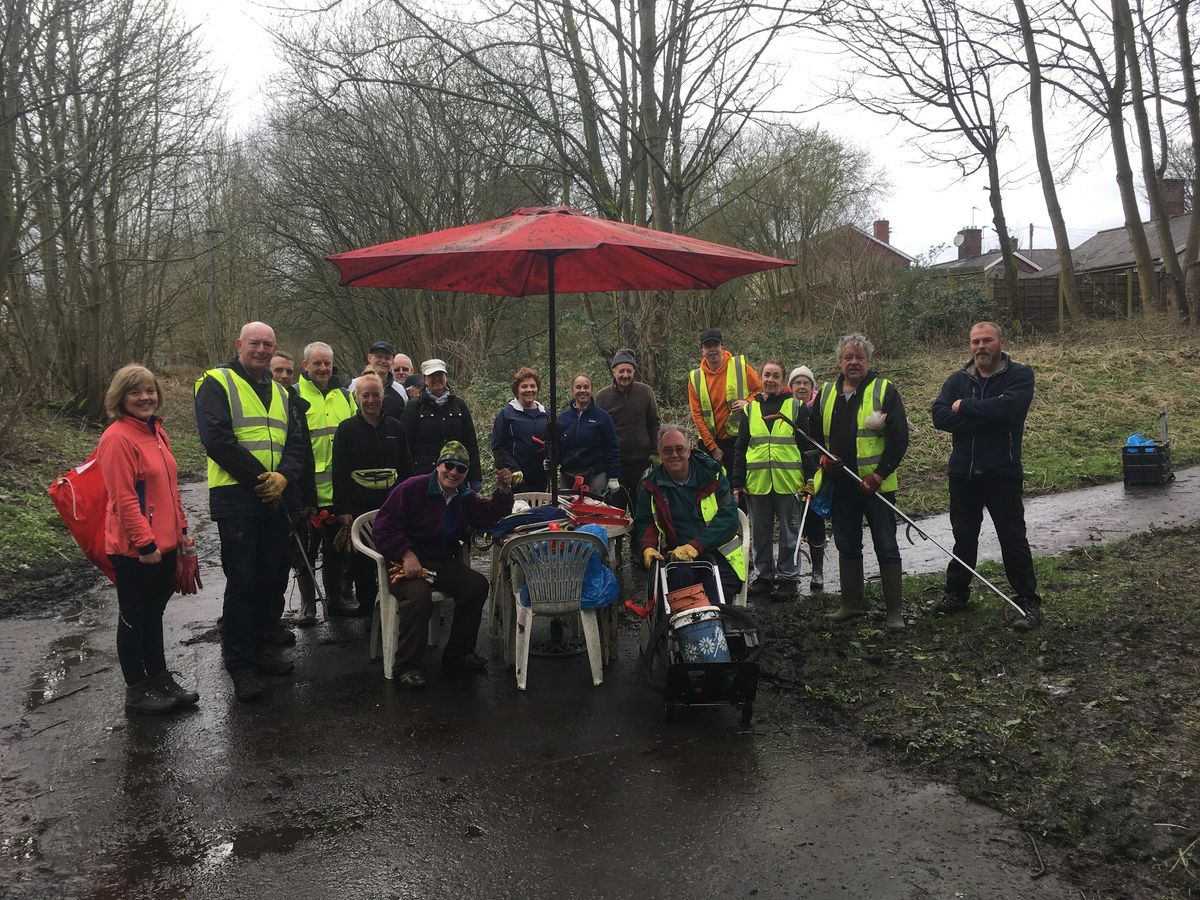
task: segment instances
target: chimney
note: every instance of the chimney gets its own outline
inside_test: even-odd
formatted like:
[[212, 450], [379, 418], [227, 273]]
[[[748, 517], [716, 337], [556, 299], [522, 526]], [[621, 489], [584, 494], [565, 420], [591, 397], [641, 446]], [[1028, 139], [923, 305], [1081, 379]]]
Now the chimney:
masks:
[[890, 225], [889, 220], [883, 219], [874, 220], [873, 227], [873, 236], [878, 240], [886, 244], [890, 244]]
[[954, 242], [958, 245], [958, 259], [965, 259], [982, 255], [982, 228], [974, 227], [960, 229], [959, 235], [962, 240]]
[[1183, 179], [1175, 178], [1163, 178], [1161, 184], [1161, 193], [1167, 216], [1172, 217], [1183, 215], [1187, 212], [1185, 206], [1185, 183]]

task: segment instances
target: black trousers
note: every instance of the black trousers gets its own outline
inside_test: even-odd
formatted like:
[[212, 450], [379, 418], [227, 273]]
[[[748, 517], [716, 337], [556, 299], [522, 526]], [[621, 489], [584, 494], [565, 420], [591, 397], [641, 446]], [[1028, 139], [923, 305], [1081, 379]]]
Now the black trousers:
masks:
[[626, 495], [629, 510], [632, 514], [635, 510], [638, 490], [642, 477], [650, 465], [649, 457], [629, 458], [621, 457], [621, 473], [619, 481]]
[[429, 619], [433, 611], [432, 594], [435, 590], [451, 595], [455, 604], [450, 631], [443, 653], [443, 659], [449, 661], [459, 659], [475, 650], [483, 607], [487, 599], [489, 584], [487, 578], [459, 560], [432, 561], [426, 565], [438, 574], [432, 585], [422, 578], [402, 579], [388, 587], [397, 600], [399, 631], [396, 665], [400, 671], [416, 668], [425, 652]]
[[222, 518], [217, 521], [221, 544], [221, 562], [226, 581], [223, 607], [222, 630], [223, 657], [226, 669], [232, 673], [255, 670], [265, 627], [279, 618], [287, 582], [287, 547], [291, 538], [286, 512], [281, 507], [267, 515]]
[[[1037, 593], [1037, 581], [1026, 533], [1022, 495], [1022, 480], [1018, 477], [979, 477], [974, 479], [950, 477], [950, 516], [954, 539], [954, 553], [973, 568], [977, 564], [979, 534], [985, 508], [990, 515], [998, 537], [1006, 576], [1023, 607], [1040, 606], [1041, 600]], [[952, 559], [947, 570], [945, 592], [965, 602], [969, 597], [972, 574]]]
[[176, 550], [162, 555], [162, 560], [155, 564], [143, 564], [135, 557], [109, 555], [115, 570], [119, 613], [116, 641], [119, 662], [126, 685], [133, 685], [166, 670], [162, 621], [167, 603], [174, 592], [175, 582]]

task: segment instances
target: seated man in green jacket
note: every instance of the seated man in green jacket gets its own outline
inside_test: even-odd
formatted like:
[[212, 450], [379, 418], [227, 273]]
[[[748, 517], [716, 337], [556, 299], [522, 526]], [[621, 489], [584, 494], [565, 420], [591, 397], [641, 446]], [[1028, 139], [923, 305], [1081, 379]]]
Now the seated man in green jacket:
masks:
[[[746, 578], [746, 566], [741, 542], [738, 509], [728, 481], [720, 464], [702, 451], [692, 451], [682, 426], [667, 424], [659, 428], [657, 446], [662, 463], [651, 468], [640, 482], [633, 528], [646, 568], [656, 559], [691, 561], [699, 559], [716, 563], [725, 600], [731, 604]], [[667, 586], [672, 589], [695, 583], [695, 578], [672, 575]], [[717, 600], [716, 585], [704, 578], [705, 589], [714, 605]]]

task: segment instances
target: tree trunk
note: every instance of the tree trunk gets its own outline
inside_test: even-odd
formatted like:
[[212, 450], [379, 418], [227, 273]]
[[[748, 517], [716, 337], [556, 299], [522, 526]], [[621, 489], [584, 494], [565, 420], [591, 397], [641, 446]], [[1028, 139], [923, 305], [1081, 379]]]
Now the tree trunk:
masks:
[[1162, 196], [1159, 175], [1155, 170], [1152, 139], [1142, 82], [1140, 57], [1128, 0], [1112, 0], [1114, 22], [1118, 27], [1128, 69], [1131, 101], [1139, 142], [1143, 177], [1152, 215], [1158, 234], [1160, 256], [1170, 282], [1169, 304], [1172, 310], [1181, 315], [1184, 311], [1184, 276], [1176, 254], [1168, 216]]
[[1035, 153], [1043, 192], [1054, 235], [1065, 300], [1069, 315], [1075, 320], [1082, 320], [1085, 315], [1074, 270], [1070, 241], [1057, 195], [1053, 170], [1050, 162], [1045, 134], [1042, 94], [1042, 75], [1032, 28], [1025, 0], [1015, 0], [1025, 49], [1030, 81], [1030, 103]]
[[1185, 91], [1187, 116], [1192, 148], [1192, 190], [1193, 204], [1190, 214], [1189, 230], [1185, 258], [1185, 299], [1187, 312], [1192, 322], [1200, 321], [1200, 100], [1197, 93], [1194, 60], [1187, 20], [1190, 0], [1181, 0], [1176, 4], [1177, 16], [1177, 33], [1181, 55], [1181, 73]]

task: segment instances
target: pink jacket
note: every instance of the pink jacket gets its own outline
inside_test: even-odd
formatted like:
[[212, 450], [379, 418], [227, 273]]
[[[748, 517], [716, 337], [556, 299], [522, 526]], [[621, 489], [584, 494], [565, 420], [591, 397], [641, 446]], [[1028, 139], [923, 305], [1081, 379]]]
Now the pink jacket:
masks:
[[108, 495], [108, 505], [105, 526], [105, 552], [111, 555], [134, 556], [151, 553], [156, 549], [164, 553], [176, 548], [187, 525], [178, 490], [177, 469], [168, 438], [156, 416], [147, 422], [131, 416], [122, 416], [105, 430], [99, 442], [97, 456]]

